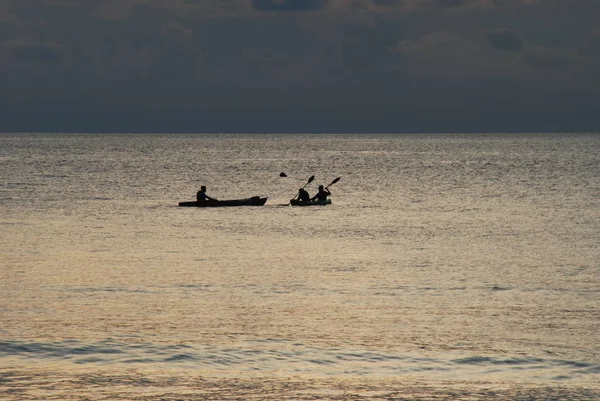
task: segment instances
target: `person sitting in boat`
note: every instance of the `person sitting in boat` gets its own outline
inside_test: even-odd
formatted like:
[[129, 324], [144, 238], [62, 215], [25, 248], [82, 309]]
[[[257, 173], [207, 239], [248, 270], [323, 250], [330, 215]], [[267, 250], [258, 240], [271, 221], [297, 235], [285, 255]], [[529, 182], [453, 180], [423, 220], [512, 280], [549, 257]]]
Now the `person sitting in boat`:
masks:
[[212, 201], [216, 201], [217, 199], [211, 197], [206, 194], [206, 186], [202, 185], [200, 191], [197, 192], [197, 201], [198, 203], [205, 202], [209, 200]]
[[317, 194], [310, 199], [310, 201], [326, 202], [327, 198], [327, 197], [331, 195], [331, 192], [327, 189], [329, 188], [324, 188], [323, 185], [319, 185]]
[[299, 200], [303, 202], [307, 202], [310, 201], [310, 196], [308, 192], [303, 188], [300, 188], [299, 191], [297, 198]]

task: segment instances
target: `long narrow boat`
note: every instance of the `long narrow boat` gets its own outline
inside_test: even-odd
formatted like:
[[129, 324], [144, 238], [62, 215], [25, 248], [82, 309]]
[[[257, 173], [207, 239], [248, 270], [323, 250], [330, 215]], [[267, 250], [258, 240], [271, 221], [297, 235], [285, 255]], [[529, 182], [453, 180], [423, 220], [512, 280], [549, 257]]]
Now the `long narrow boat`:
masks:
[[267, 200], [267, 197], [262, 197], [256, 196], [249, 198], [244, 199], [226, 200], [217, 200], [213, 201], [209, 200], [204, 202], [188, 201], [190, 202], [180, 202], [178, 206], [189, 207], [215, 207], [248, 206], [261, 206], [265, 204]]
[[332, 203], [330, 198], [324, 201], [302, 201], [294, 199], [290, 200], [290, 202], [291, 206], [322, 206], [329, 205]]

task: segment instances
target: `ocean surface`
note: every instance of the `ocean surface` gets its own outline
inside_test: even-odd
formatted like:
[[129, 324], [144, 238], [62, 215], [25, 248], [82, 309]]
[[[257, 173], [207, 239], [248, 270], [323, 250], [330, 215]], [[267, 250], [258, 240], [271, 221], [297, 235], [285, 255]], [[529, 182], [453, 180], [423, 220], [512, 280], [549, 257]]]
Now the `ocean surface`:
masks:
[[[0, 400], [27, 400], [553, 400], [600, 400], [600, 134], [462, 135], [123, 135], [0, 134]], [[265, 207], [181, 208], [177, 202], [193, 200], [200, 185], [207, 185], [209, 195], [223, 200], [268, 195]], [[333, 205], [317, 207], [286, 206], [312, 174], [317, 178], [306, 187], [310, 193], [340, 177], [331, 188]]]

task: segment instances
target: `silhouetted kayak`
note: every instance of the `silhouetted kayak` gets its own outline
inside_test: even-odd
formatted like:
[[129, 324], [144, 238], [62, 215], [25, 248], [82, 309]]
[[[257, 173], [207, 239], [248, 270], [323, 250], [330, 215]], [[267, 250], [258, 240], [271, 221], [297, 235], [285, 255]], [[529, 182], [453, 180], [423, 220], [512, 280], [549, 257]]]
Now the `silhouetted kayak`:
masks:
[[180, 201], [179, 206], [190, 207], [225, 207], [230, 206], [261, 206], [265, 204], [267, 200], [267, 197], [262, 197], [257, 196], [249, 198], [243, 199], [229, 200], [225, 200], [207, 201], [198, 203], [197, 201], [181, 202]]
[[330, 198], [324, 201], [302, 201], [294, 199], [290, 200], [290, 202], [291, 206], [320, 206], [329, 205], [332, 203]]

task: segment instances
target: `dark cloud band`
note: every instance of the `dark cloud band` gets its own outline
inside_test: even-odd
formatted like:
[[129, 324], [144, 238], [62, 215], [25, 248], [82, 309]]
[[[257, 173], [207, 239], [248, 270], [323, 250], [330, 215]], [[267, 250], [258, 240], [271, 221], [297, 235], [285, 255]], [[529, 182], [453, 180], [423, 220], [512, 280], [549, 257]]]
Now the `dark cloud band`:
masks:
[[9, 48], [10, 53], [16, 58], [22, 61], [29, 62], [59, 62], [63, 60], [65, 56], [65, 50], [59, 45], [31, 44], [19, 44], [21, 45], [16, 45]]
[[497, 49], [506, 51], [517, 52], [521, 51], [524, 45], [523, 40], [514, 32], [510, 30], [502, 30], [495, 32], [491, 32], [486, 35], [487, 39], [492, 46]]
[[252, 5], [255, 10], [264, 12], [283, 11], [311, 11], [323, 9], [327, 5], [327, 0], [252, 0]]

